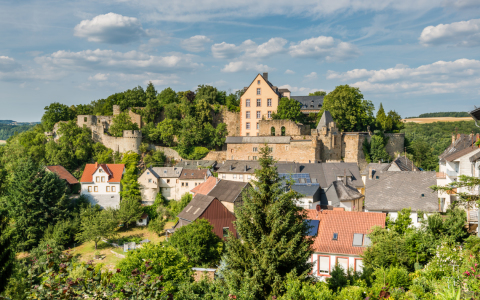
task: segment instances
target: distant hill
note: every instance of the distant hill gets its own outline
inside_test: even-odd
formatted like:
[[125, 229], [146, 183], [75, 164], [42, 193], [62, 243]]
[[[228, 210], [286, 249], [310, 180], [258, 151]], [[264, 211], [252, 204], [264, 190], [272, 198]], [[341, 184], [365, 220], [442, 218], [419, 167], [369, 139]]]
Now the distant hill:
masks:
[[15, 123], [18, 125], [9, 125], [12, 124], [16, 124], [14, 123], [2, 123], [0, 120], [0, 140], [7, 140], [7, 139], [15, 134], [15, 132], [20, 133], [28, 130], [35, 126], [35, 124], [33, 123]]
[[16, 121], [10, 120], [0, 120], [0, 124], [8, 124], [13, 123]]
[[470, 117], [470, 115], [466, 112], [436, 112], [432, 113], [427, 113], [421, 114], [417, 117], [408, 117], [408, 119], [411, 118], [426, 118], [445, 117]]

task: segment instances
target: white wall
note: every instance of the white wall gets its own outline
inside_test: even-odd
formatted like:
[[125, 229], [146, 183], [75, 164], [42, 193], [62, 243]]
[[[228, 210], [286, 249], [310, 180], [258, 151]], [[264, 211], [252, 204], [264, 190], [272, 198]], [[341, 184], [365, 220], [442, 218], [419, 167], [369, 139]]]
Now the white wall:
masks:
[[250, 182], [255, 179], [255, 176], [252, 174], [242, 174], [222, 173], [218, 173], [218, 178], [220, 179], [233, 181], [244, 182]]
[[[328, 275], [319, 275], [318, 271], [318, 257], [321, 256], [328, 256], [330, 259], [330, 272], [334, 267], [336, 263], [338, 257], [344, 258], [348, 258], [348, 262], [349, 268], [355, 269], [355, 260], [362, 260], [360, 256], [354, 255], [335, 254], [323, 253], [314, 253], [310, 259], [310, 262], [313, 262], [312, 275], [313, 275], [321, 281], [326, 281], [326, 278], [331, 277]], [[355, 271], [359, 271], [361, 270], [357, 270]]]
[[[417, 219], [417, 212], [411, 212], [410, 217], [412, 221], [412, 225], [418, 228], [421, 224]], [[398, 212], [388, 212], [388, 215], [392, 221], [394, 221], [396, 220], [398, 216]], [[369, 212], [382, 213], [382, 211], [367, 211], [366, 209], [366, 212]], [[425, 217], [432, 214], [433, 213], [424, 213]]]
[[[86, 196], [92, 204], [98, 204], [104, 208], [111, 207], [115, 207], [119, 206], [120, 202], [120, 183], [108, 183], [108, 173], [104, 172], [100, 172], [101, 168], [98, 168], [96, 172], [93, 175], [93, 183], [81, 183], [81, 194]], [[100, 182], [96, 181], [97, 176], [100, 177]], [[111, 189], [107, 193], [107, 185]], [[104, 182], [101, 182], [101, 177], [104, 177]], [[115, 192], [112, 192], [112, 187], [115, 187]], [[91, 192], [88, 191], [88, 187], [91, 187]], [[97, 192], [95, 192], [95, 187], [97, 187]]]

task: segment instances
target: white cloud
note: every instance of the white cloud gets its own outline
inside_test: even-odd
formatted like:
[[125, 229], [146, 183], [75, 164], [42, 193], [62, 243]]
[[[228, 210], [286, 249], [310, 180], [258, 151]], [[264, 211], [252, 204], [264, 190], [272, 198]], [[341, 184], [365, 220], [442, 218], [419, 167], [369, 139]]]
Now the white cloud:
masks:
[[286, 40], [282, 38], [271, 38], [270, 40], [256, 47], [252, 44], [252, 47], [248, 48], [246, 51], [246, 55], [250, 57], [259, 58], [264, 58], [285, 51], [285, 47], [284, 49], [285, 44], [287, 44], [287, 40]]
[[458, 46], [476, 46], [480, 45], [480, 19], [474, 19], [466, 21], [456, 22], [449, 24], [440, 24], [436, 26], [429, 26], [424, 28], [419, 38], [420, 43], [426, 46], [445, 44], [454, 44]]
[[196, 35], [184, 40], [180, 43], [181, 47], [186, 50], [192, 52], [200, 52], [205, 50], [204, 44], [209, 43], [213, 41], [207, 37], [203, 35]]
[[296, 73], [292, 70], [288, 69], [285, 71], [285, 74], [294, 74]]
[[243, 55], [241, 56], [252, 58], [263, 58], [279, 53], [286, 51], [284, 47], [288, 40], [281, 38], [272, 38], [265, 43], [258, 45], [251, 40], [246, 40], [241, 44], [237, 46], [234, 44], [229, 44], [224, 42], [212, 45], [211, 49], [213, 57], [223, 59], [230, 59]]
[[234, 62], [230, 62], [229, 64], [225, 65], [223, 69], [221, 71], [223, 72], [230, 73], [242, 71], [247, 71], [266, 72], [275, 70], [275, 68], [271, 68], [266, 65], [253, 62], [249, 61], [236, 61]]
[[89, 80], [100, 81], [104, 81], [108, 79], [109, 74], [106, 74], [98, 73], [93, 76], [91, 76], [87, 79]]
[[358, 87], [363, 91], [367, 91], [375, 93], [417, 93], [421, 94], [450, 93], [466, 93], [470, 92], [477, 93], [479, 92], [478, 86], [480, 82], [480, 61], [472, 59], [459, 59], [454, 61], [438, 61], [434, 63], [413, 68], [403, 65], [398, 65], [393, 68], [376, 70], [356, 69], [346, 72], [340, 73], [329, 71], [327, 77], [329, 79], [337, 79], [348, 82], [355, 80], [364, 79], [350, 84], [354, 86]]
[[296, 44], [292, 44], [289, 49], [289, 54], [293, 57], [307, 58], [324, 59], [328, 61], [342, 61], [353, 58], [358, 57], [360, 52], [355, 45], [332, 38], [334, 37], [320, 36], [318, 37], [304, 40]]
[[6, 56], [0, 56], [0, 72], [10, 72], [16, 70], [17, 70], [20, 68], [20, 64], [17, 63], [13, 58]]
[[74, 27], [74, 35], [79, 37], [86, 38], [91, 42], [99, 42], [113, 44], [123, 44], [139, 40], [142, 36], [147, 36], [147, 32], [142, 27], [141, 23], [137, 18], [124, 16], [110, 12], [109, 14], [99, 15], [90, 20], [84, 20]]
[[311, 72], [311, 73], [304, 76], [305, 78], [310, 79], [316, 79], [317, 77], [317, 73], [315, 72]]

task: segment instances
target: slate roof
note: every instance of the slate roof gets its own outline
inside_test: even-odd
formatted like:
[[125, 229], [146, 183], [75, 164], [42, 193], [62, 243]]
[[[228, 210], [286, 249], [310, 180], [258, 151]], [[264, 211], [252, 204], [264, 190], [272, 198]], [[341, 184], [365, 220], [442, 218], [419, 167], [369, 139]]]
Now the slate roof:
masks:
[[208, 194], [215, 186], [220, 180], [217, 178], [213, 176], [210, 176], [206, 181], [200, 184], [192, 189], [191, 192], [195, 194], [200, 193], [198, 194], [208, 195]]
[[176, 167], [150, 167], [152, 168], [148, 168], [156, 178], [178, 178], [182, 172], [182, 168]]
[[291, 136], [245, 136], [241, 137], [227, 137], [226, 140], [226, 144], [246, 144], [250, 143], [259, 144], [289, 144], [291, 140]]
[[59, 178], [67, 181], [69, 185], [70, 184], [78, 184], [79, 182], [71, 173], [62, 166], [60, 165], [56, 165], [52, 166], [46, 166], [47, 169], [52, 172], [58, 175]]
[[477, 146], [472, 146], [474, 147], [469, 147], [462, 150], [456, 152], [452, 154], [445, 157], [445, 161], [451, 162], [463, 156], [473, 152], [479, 149]]
[[178, 214], [178, 218], [186, 220], [192, 222], [202, 215], [204, 211], [205, 211], [215, 198], [215, 197], [200, 194], [196, 194], [187, 206]]
[[120, 182], [125, 168], [125, 164], [100, 164], [96, 163], [94, 164], [86, 164], [84, 171], [80, 180], [81, 183], [89, 183], [93, 182], [93, 175], [97, 170], [100, 166], [109, 176], [107, 182], [114, 183]]
[[200, 167], [202, 167], [211, 168], [215, 166], [216, 162], [215, 160], [183, 160], [176, 164], [175, 167], [178, 167], [186, 169], [197, 169]]
[[338, 180], [333, 182], [331, 186], [328, 188], [334, 188], [336, 192], [337, 196], [340, 201], [350, 201], [362, 198], [365, 196], [362, 194], [356, 189], [349, 185], [345, 185], [343, 181]]
[[332, 117], [330, 112], [325, 110], [317, 126], [317, 130], [319, 130], [323, 127], [329, 127], [329, 124], [333, 122], [334, 122], [333, 117]]
[[[358, 165], [355, 163], [347, 163], [342, 162], [338, 163], [321, 163], [323, 170], [324, 177], [323, 182], [319, 182], [322, 188], [326, 188], [332, 184], [333, 182], [337, 180], [337, 176], [344, 176], [346, 170], [347, 177], [350, 176], [351, 181], [348, 181], [350, 185], [356, 188], [360, 188], [364, 187], [363, 181], [362, 181]], [[310, 165], [315, 165], [314, 163]]]
[[227, 202], [234, 203], [236, 199], [242, 192], [242, 191], [251, 185], [247, 182], [243, 182], [224, 180], [220, 180], [217, 184], [207, 195], [216, 198], [222, 202]]
[[390, 165], [394, 164], [402, 171], [419, 171], [419, 168], [415, 166], [413, 162], [411, 160], [404, 156], [400, 156], [394, 159], [390, 164]]
[[316, 194], [320, 187], [318, 184], [310, 184], [308, 185], [293, 185], [292, 184], [291, 189], [299, 193], [304, 195], [306, 197], [312, 197]]
[[475, 144], [476, 136], [471, 136], [467, 134], [459, 134], [459, 137], [451, 144], [447, 148], [441, 155], [439, 155], [440, 162], [445, 162], [446, 157], [456, 153], [457, 152], [470, 147], [474, 142]]
[[247, 161], [235, 160], [228, 160], [223, 163], [216, 166], [218, 167], [217, 171], [219, 173], [238, 173], [253, 174], [255, 170], [260, 168], [260, 165], [259, 161], [251, 161], [245, 160]]
[[[317, 110], [321, 109], [321, 108], [323, 104], [324, 96], [291, 96], [291, 99], [295, 99], [297, 101], [301, 104], [301, 110], [313, 110], [313, 109]], [[313, 106], [313, 107], [310, 106], [314, 105]]]
[[365, 209], [371, 211], [399, 211], [404, 208], [410, 208], [414, 211], [434, 212], [438, 211], [438, 194], [430, 189], [431, 186], [436, 185], [436, 172], [418, 171], [382, 171], [376, 173], [373, 179], [366, 179], [365, 200]]
[[361, 172], [361, 175], [368, 175], [369, 169], [371, 168], [376, 172], [383, 171], [387, 171], [390, 166], [390, 163], [369, 163], [365, 169]]
[[[320, 221], [317, 237], [315, 238], [312, 246], [315, 253], [330, 253], [335, 254], [362, 255], [366, 247], [360, 246], [353, 246], [353, 238], [355, 233], [364, 234], [370, 233], [371, 229], [376, 226], [385, 227], [386, 214], [382, 213], [355, 212], [336, 210], [325, 210], [321, 213], [314, 210], [307, 210], [307, 219]], [[333, 240], [333, 232], [338, 234], [337, 240]]]
[[480, 120], [480, 108], [475, 108], [475, 109], [469, 112], [469, 113], [475, 121], [476, 121]]
[[180, 180], [191, 179], [203, 179], [208, 176], [208, 171], [210, 170], [204, 169], [182, 169], [181, 175], [179, 177]]

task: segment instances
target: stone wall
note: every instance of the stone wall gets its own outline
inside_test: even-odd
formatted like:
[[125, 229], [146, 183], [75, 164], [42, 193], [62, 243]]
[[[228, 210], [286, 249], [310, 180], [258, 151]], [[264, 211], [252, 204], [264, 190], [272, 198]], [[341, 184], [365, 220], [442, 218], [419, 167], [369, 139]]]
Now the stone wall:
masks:
[[201, 160], [213, 160], [218, 162], [218, 163], [222, 162], [226, 160], [226, 151], [211, 151]]
[[177, 161], [179, 161], [182, 159], [178, 152], [173, 149], [168, 147], [156, 146], [152, 144], [149, 144], [149, 149], [154, 149], [157, 151], [162, 151], [169, 160], [173, 159]]
[[285, 130], [284, 136], [297, 136], [306, 135], [310, 134], [310, 126], [308, 125], [298, 124], [291, 120], [259, 120], [259, 136], [271, 136], [272, 126], [275, 130], [275, 135], [278, 136], [282, 135], [282, 126]]
[[386, 149], [390, 156], [393, 158], [396, 156], [395, 153], [402, 153], [404, 152], [405, 142], [405, 134], [403, 133], [386, 133], [385, 135], [388, 139], [386, 147]]
[[142, 135], [140, 131], [134, 130], [135, 131], [129, 130], [124, 130], [123, 133], [123, 137], [114, 137], [106, 134], [98, 135], [100, 138], [102, 143], [108, 148], [118, 152], [123, 153], [130, 151], [134, 152], [139, 153], [139, 148], [141, 144], [142, 140]]
[[228, 136], [239, 136], [240, 134], [240, 114], [235, 112], [230, 112], [226, 107], [222, 107], [220, 111], [217, 113], [212, 112], [212, 118], [213, 122], [212, 122], [214, 127], [218, 126], [218, 124], [223, 123], [227, 124]]

